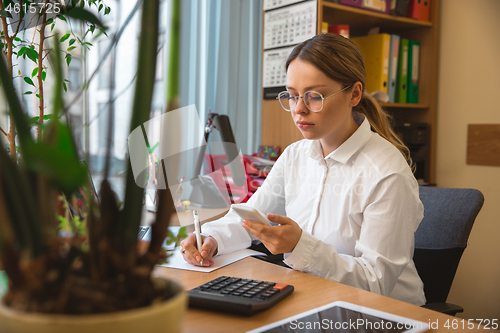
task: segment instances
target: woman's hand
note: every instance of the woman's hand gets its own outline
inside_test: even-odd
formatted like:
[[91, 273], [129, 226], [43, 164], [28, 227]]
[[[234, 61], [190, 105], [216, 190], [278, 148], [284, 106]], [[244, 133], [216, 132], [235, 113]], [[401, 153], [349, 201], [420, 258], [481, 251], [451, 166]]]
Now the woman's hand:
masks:
[[270, 226], [248, 220], [244, 220], [242, 226], [261, 241], [272, 254], [276, 254], [292, 252], [301, 237], [302, 230], [297, 223], [288, 217], [272, 214], [267, 214], [267, 218], [272, 222], [279, 223], [279, 226]]
[[[187, 238], [180, 243], [181, 247], [181, 252], [185, 261], [193, 265], [198, 266], [206, 266], [206, 267], [214, 265], [212, 257], [216, 255], [218, 246], [217, 241], [213, 237], [207, 236], [202, 236], [202, 241], [201, 252], [197, 248], [196, 234], [190, 233]], [[203, 257], [203, 265], [201, 265], [201, 260]]]

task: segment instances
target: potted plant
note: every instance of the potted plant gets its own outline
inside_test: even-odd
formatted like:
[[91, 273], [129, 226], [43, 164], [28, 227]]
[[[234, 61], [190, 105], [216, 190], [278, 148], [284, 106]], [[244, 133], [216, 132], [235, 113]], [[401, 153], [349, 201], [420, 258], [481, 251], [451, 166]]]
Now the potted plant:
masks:
[[[141, 220], [143, 189], [136, 184], [130, 168], [126, 180], [126, 189], [123, 207], [119, 209], [114, 195], [107, 180], [103, 180], [98, 202], [91, 200], [87, 219], [88, 243], [83, 242], [76, 232], [67, 245], [62, 243], [58, 235], [55, 194], [61, 192], [68, 195], [85, 185], [88, 180], [86, 170], [77, 157], [70, 130], [59, 120], [63, 113], [61, 56], [56, 42], [54, 63], [59, 64], [55, 69], [55, 85], [52, 109], [54, 116], [42, 138], [36, 141], [31, 137], [29, 122], [16, 95], [4, 58], [0, 56], [0, 78], [10, 109], [10, 115], [15, 122], [22, 161], [18, 164], [12, 161], [4, 150], [0, 149], [0, 260], [9, 278], [9, 290], [0, 301], [0, 332], [139, 332], [180, 331], [182, 316], [187, 304], [187, 295], [172, 281], [153, 279], [151, 273], [161, 256], [161, 246], [165, 238], [170, 217], [176, 210], [169, 190], [160, 190], [157, 216], [152, 228], [151, 242], [144, 253], [138, 253], [137, 234]], [[140, 126], [148, 120], [155, 75], [159, 4], [159, 0], [147, 0], [143, 4], [139, 57], [140, 69], [138, 73], [130, 129]], [[174, 11], [178, 11], [178, 4], [175, 0]]]

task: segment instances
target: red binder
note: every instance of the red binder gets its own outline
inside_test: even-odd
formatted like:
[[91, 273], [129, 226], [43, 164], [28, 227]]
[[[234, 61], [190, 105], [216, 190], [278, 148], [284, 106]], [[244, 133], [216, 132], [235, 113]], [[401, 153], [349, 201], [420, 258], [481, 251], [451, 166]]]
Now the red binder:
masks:
[[408, 11], [407, 17], [412, 18], [419, 20], [421, 19], [422, 3], [422, 2], [426, 0], [411, 0], [410, 3]]
[[333, 26], [329, 26], [328, 31], [329, 33], [333, 33], [344, 36], [346, 38], [350, 38], [349, 31], [349, 25], [331, 25]]
[[422, 0], [421, 14], [421, 18], [420, 19], [424, 21], [430, 21], [430, 4], [431, 0]]

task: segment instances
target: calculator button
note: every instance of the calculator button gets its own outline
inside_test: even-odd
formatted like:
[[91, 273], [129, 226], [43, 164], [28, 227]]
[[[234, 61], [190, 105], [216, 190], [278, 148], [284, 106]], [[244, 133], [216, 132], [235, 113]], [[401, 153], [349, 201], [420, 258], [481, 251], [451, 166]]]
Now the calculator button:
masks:
[[288, 285], [283, 283], [276, 283], [274, 287], [272, 288], [274, 289], [281, 290], [285, 289]]

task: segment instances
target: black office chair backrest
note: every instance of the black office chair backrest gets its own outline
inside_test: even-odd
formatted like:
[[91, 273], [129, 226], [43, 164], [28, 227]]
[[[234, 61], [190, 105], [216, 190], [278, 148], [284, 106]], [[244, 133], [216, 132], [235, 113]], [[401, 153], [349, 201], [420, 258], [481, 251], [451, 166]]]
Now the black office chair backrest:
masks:
[[415, 235], [415, 246], [414, 261], [418, 272], [423, 282], [427, 303], [446, 302], [457, 268], [463, 252], [467, 245], [467, 241], [476, 217], [483, 205], [484, 197], [480, 191], [473, 189], [461, 189], [426, 187], [420, 186], [420, 198], [424, 207], [424, 217]]

